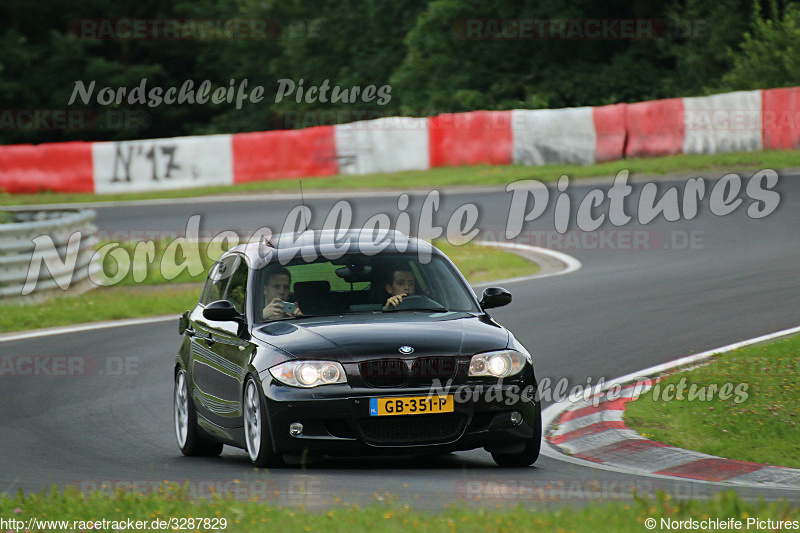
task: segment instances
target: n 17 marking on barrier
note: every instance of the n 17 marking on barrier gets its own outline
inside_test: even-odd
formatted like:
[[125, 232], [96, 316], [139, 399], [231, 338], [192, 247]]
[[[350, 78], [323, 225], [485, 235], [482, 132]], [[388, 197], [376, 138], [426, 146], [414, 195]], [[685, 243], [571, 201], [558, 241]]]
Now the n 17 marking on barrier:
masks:
[[[151, 145], [149, 150], [145, 151], [146, 146], [127, 146], [127, 158], [124, 153], [122, 144], [118, 142], [115, 146], [115, 155], [114, 159], [112, 183], [121, 182], [131, 182], [131, 164], [135, 157], [144, 155], [145, 159], [149, 160], [152, 170], [151, 181], [160, 181], [160, 179], [170, 179], [172, 170], [178, 171], [183, 167], [175, 162], [175, 158], [177, 151], [177, 145]], [[158, 154], [160, 150], [161, 156], [166, 156], [166, 166], [162, 178], [159, 178], [158, 166], [159, 160]], [[125, 176], [121, 178], [117, 173], [121, 166]], [[193, 177], [198, 177], [193, 172]]]

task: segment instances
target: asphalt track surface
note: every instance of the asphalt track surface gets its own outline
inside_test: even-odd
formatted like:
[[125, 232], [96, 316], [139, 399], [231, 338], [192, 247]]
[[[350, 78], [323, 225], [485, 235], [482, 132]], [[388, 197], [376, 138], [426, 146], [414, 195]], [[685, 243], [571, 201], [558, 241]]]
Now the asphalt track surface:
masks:
[[[388, 459], [326, 459], [303, 468], [256, 470], [249, 465], [245, 451], [226, 447], [221, 458], [185, 458], [175, 444], [172, 416], [172, 367], [179, 342], [175, 321], [62, 334], [0, 343], [0, 356], [86, 357], [84, 376], [0, 376], [0, 493], [72, 484], [87, 489], [129, 485], [144, 491], [164, 480], [190, 482], [190, 491], [202, 496], [231, 489], [235, 496], [288, 505], [299, 504], [317, 508], [389, 498], [424, 509], [451, 503], [514, 504], [584, 503], [629, 498], [633, 487], [645, 495], [664, 489], [677, 497], [703, 498], [730, 487], [720, 484], [650, 478], [581, 466], [542, 456], [532, 468], [501, 469], [483, 449], [440, 457]], [[695, 219], [669, 222], [661, 215], [645, 226], [638, 225], [636, 204], [643, 182], [631, 182], [634, 188], [624, 207], [635, 218], [621, 229], [607, 220], [585, 246], [557, 238], [554, 226], [555, 189], [545, 213], [527, 224], [517, 241], [557, 249], [582, 261], [582, 269], [567, 275], [507, 284], [514, 303], [491, 313], [533, 352], [538, 380], [567, 378], [571, 385], [613, 378], [687, 355], [800, 325], [800, 179], [783, 175], [775, 189], [781, 196], [779, 207], [767, 217], [755, 221], [745, 213], [752, 201], [741, 191], [744, 204], [727, 216], [716, 216], [708, 210], [708, 193]], [[182, 233], [190, 215], [202, 214], [201, 231], [235, 230], [244, 233], [266, 225], [277, 232], [296, 199], [229, 200], [222, 198], [215, 202], [186, 202], [97, 208], [99, 230], [127, 238], [153, 231]], [[511, 194], [501, 189], [444, 191], [433, 222], [445, 227], [452, 211], [466, 202], [477, 205], [482, 239], [501, 236], [509, 216]], [[397, 193], [346, 195], [354, 209], [354, 227], [378, 212], [397, 219]], [[607, 190], [610, 182], [573, 182], [567, 192], [574, 206], [569, 229], [575, 231], [574, 209], [590, 189]], [[306, 195], [305, 202], [313, 211], [312, 227], [319, 227], [337, 198]], [[800, 500], [798, 492], [760, 488], [734, 488], [742, 497]], [[620, 249], [619, 230], [647, 232], [638, 249]], [[411, 193], [408, 209], [415, 234], [424, 193]], [[672, 186], [682, 191], [682, 181], [659, 180], [659, 195]], [[596, 211], [609, 212], [607, 200]], [[693, 235], [694, 246], [685, 243]]]

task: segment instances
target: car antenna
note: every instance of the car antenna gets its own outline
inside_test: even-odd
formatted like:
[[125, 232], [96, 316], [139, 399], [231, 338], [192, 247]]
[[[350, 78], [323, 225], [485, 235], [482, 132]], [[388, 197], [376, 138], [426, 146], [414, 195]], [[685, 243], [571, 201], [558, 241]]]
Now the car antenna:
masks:
[[259, 255], [264, 260], [267, 256], [267, 252], [266, 248], [270, 248], [277, 249], [274, 245], [266, 236], [262, 234], [258, 249]]

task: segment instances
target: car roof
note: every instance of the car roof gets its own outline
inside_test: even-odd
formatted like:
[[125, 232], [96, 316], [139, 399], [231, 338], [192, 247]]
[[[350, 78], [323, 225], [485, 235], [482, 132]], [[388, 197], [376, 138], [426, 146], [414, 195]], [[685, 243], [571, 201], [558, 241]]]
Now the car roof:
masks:
[[417, 253], [437, 255], [444, 255], [427, 241], [414, 237], [410, 237], [397, 230], [381, 231], [354, 229], [346, 230], [308, 230], [299, 234], [279, 234], [261, 237], [256, 234], [249, 243], [238, 245], [224, 253], [222, 257], [238, 252], [245, 255], [253, 268], [258, 268], [274, 261], [299, 256], [306, 258], [311, 257], [325, 257], [336, 258], [346, 253], [361, 252], [367, 255], [377, 255], [383, 253]]

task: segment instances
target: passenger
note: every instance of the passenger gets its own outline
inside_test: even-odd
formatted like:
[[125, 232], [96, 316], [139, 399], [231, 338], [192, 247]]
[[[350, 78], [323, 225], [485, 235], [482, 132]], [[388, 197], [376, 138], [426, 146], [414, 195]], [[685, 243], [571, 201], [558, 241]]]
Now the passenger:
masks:
[[291, 273], [285, 267], [279, 266], [269, 267], [265, 275], [266, 282], [263, 287], [263, 292], [266, 304], [262, 312], [262, 318], [268, 320], [274, 320], [291, 316], [299, 316], [303, 314], [298, 305], [293, 313], [284, 312], [284, 303], [288, 303], [287, 298], [289, 297], [291, 284]]
[[415, 294], [415, 280], [413, 272], [407, 267], [398, 267], [392, 271], [391, 278], [386, 281], [385, 289], [389, 296], [384, 306], [385, 310], [396, 307], [406, 297]]

